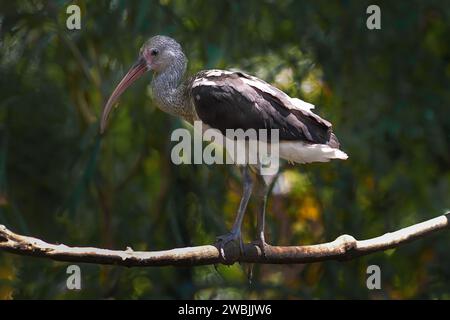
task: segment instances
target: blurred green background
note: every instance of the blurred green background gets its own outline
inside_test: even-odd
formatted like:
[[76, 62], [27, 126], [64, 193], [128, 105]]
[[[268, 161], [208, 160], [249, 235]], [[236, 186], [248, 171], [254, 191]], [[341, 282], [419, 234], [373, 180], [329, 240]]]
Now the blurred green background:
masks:
[[[210, 243], [231, 226], [241, 192], [239, 173], [232, 166], [173, 165], [170, 160], [170, 133], [184, 123], [155, 109], [148, 87], [151, 75], [147, 75], [124, 94], [104, 138], [98, 136], [98, 118], [107, 97], [135, 59], [142, 44], [149, 37], [158, 33], [172, 36], [182, 44], [189, 59], [189, 73], [208, 68], [238, 68], [261, 77], [290, 94], [316, 104], [316, 113], [330, 120], [350, 160], [323, 164], [284, 166], [282, 178], [284, 188], [271, 197], [268, 209], [267, 236], [269, 243], [283, 245], [313, 244], [333, 240], [344, 232], [360, 239], [376, 236], [444, 213], [450, 206], [450, 1], [376, 1], [381, 8], [382, 30], [369, 31], [366, 27], [366, 8], [374, 1], [119, 1], [0, 1], [0, 223], [19, 233], [36, 236], [51, 242], [122, 249], [157, 250]], [[365, 299], [450, 298], [450, 233], [443, 232], [411, 244], [344, 263], [328, 262], [305, 265], [256, 265], [251, 284], [246, 277], [248, 265], [193, 267], [128, 268], [82, 264], [82, 291], [66, 290], [66, 267], [70, 264], [0, 253], [0, 299], [58, 298], [188, 298]], [[382, 290], [369, 291], [366, 287], [366, 268], [373, 263], [382, 267]], [[66, 6], [77, 3], [81, 8], [81, 30], [66, 29]], [[256, 202], [252, 200], [245, 220], [244, 237], [250, 241], [254, 233]]]

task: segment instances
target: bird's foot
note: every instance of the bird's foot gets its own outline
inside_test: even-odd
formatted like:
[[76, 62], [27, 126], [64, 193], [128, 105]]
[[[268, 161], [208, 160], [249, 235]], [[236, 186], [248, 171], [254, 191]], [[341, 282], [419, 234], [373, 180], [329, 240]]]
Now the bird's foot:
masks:
[[263, 239], [259, 239], [252, 241], [252, 245], [253, 244], [259, 247], [261, 251], [263, 257], [267, 256], [266, 255], [266, 249], [271, 246]]
[[[218, 244], [221, 258], [225, 261], [231, 263], [242, 255], [244, 251], [243, 243], [241, 235], [241, 232], [232, 231], [224, 235], [218, 236], [216, 239], [216, 243]], [[225, 249], [226, 245], [230, 243], [236, 243], [236, 241], [239, 245], [239, 255], [238, 257], [234, 257], [236, 259], [229, 259], [233, 257], [229, 257], [225, 255]]]

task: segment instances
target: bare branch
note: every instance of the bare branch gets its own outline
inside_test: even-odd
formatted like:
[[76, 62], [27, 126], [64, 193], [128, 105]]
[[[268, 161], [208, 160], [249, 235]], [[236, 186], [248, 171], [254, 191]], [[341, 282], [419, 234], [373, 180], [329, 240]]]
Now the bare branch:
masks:
[[125, 251], [103, 249], [91, 247], [70, 247], [62, 244], [58, 245], [48, 243], [36, 238], [16, 234], [0, 224], [0, 249], [15, 254], [48, 258], [53, 260], [84, 263], [107, 264], [133, 267], [166, 266], [170, 265], [189, 266], [223, 263], [230, 264], [237, 261], [253, 263], [276, 264], [310, 263], [328, 260], [348, 260], [375, 252], [397, 247], [409, 242], [425, 237], [433, 233], [450, 227], [449, 219], [450, 211], [443, 215], [375, 238], [359, 241], [349, 235], [343, 235], [331, 242], [314, 245], [300, 246], [266, 246], [264, 254], [256, 244], [245, 244], [243, 255], [239, 257], [239, 250], [237, 244], [231, 244], [225, 248], [225, 254], [228, 258], [226, 262], [221, 259], [217, 245], [209, 245], [180, 248], [162, 251], [134, 251], [128, 247]]

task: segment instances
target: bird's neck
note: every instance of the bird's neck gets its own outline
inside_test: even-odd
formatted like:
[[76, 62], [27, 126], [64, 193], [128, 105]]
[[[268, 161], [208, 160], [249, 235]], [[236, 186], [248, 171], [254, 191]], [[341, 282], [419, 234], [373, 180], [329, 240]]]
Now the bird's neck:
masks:
[[182, 59], [178, 62], [172, 65], [162, 72], [154, 74], [151, 86], [154, 98], [159, 108], [165, 112], [173, 115], [182, 117], [188, 120], [191, 116], [192, 112], [188, 99], [185, 95], [185, 87], [183, 80], [186, 68], [186, 61]]

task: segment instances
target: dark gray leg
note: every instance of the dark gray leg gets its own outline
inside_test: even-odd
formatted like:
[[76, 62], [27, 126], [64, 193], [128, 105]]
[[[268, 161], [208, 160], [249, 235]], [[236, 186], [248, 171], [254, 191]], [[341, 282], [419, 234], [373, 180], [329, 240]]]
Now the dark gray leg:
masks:
[[266, 184], [262, 176], [258, 176], [258, 196], [261, 200], [261, 206], [258, 211], [257, 220], [257, 238], [255, 242], [258, 246], [259, 245], [263, 254], [265, 253], [265, 246], [267, 246], [265, 239], [265, 232], [264, 234], [265, 226], [265, 218], [268, 196], [270, 186]]
[[241, 229], [242, 223], [247, 206], [252, 192], [253, 182], [251, 178], [248, 166], [242, 167], [243, 185], [243, 193], [238, 210], [233, 226], [231, 230], [228, 234], [218, 237], [217, 240], [220, 245], [220, 252], [223, 259], [225, 259], [224, 248], [225, 244], [232, 241], [239, 241], [240, 249], [242, 255], [243, 251], [243, 244], [241, 234]]
[[264, 233], [265, 227], [265, 217], [267, 201], [268, 196], [267, 193], [263, 196], [262, 207], [258, 213], [257, 225], [258, 239], [259, 240], [264, 243], [265, 243], [265, 237]]

